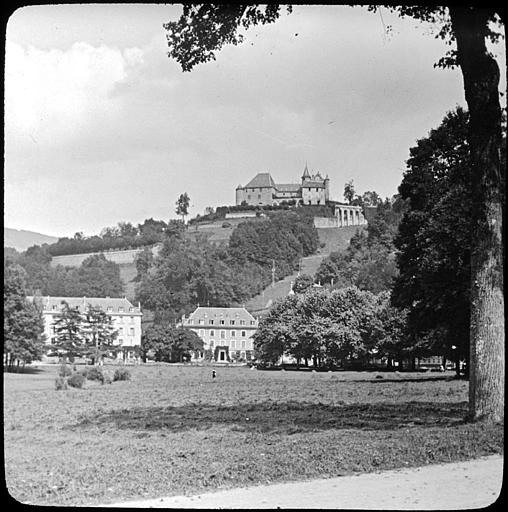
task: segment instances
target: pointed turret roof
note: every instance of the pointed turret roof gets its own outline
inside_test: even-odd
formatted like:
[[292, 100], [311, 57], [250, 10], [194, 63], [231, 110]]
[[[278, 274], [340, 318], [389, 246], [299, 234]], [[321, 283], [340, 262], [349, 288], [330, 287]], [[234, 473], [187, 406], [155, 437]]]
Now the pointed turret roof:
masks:
[[305, 167], [302, 177], [302, 179], [309, 178], [310, 178], [310, 175], [308, 170], [307, 161]]

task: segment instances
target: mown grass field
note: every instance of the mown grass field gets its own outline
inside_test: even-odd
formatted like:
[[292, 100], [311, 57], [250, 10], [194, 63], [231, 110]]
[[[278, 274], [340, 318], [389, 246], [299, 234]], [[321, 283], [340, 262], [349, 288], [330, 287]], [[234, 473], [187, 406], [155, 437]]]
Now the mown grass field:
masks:
[[116, 382], [110, 385], [88, 384], [86, 388], [55, 391], [56, 366], [39, 367], [29, 374], [4, 374], [4, 445], [6, 482], [10, 494], [20, 502], [41, 505], [85, 505], [182, 494], [195, 494], [215, 489], [340, 475], [461, 460], [503, 452], [503, 425], [466, 424], [463, 419], [467, 409], [467, 382], [454, 380], [452, 374], [385, 374], [378, 379], [375, 373], [340, 372], [328, 373], [259, 371], [246, 368], [218, 368], [218, 378], [212, 381], [210, 367], [154, 366], [132, 367], [132, 380]]

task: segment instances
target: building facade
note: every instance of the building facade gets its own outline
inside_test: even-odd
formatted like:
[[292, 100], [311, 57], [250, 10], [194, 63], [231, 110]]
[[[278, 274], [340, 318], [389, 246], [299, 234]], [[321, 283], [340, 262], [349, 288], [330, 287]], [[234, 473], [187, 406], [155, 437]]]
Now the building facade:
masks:
[[292, 184], [276, 184], [269, 173], [259, 173], [243, 188], [240, 184], [236, 190], [236, 205], [278, 205], [284, 202], [294, 202], [294, 204], [311, 205], [325, 205], [329, 198], [329, 181], [328, 174], [324, 179], [319, 172], [311, 175], [306, 164], [300, 183]]
[[73, 309], [79, 311], [84, 317], [89, 306], [100, 308], [112, 318], [113, 327], [119, 333], [113, 344], [124, 348], [117, 353], [117, 358], [127, 360], [136, 358], [135, 348], [141, 346], [141, 321], [142, 315], [140, 303], [136, 308], [130, 301], [124, 298], [57, 297], [45, 296], [47, 297], [28, 297], [29, 300], [37, 302], [42, 309], [44, 325], [45, 342], [50, 345], [55, 339], [55, 329], [54, 324], [65, 302]]
[[231, 361], [247, 362], [252, 360], [254, 347], [252, 338], [258, 327], [258, 321], [244, 308], [199, 307], [192, 313], [182, 317], [181, 324], [197, 333], [204, 342], [204, 352], [197, 354], [196, 360], [205, 359], [205, 351], [209, 351], [214, 361], [225, 363]]

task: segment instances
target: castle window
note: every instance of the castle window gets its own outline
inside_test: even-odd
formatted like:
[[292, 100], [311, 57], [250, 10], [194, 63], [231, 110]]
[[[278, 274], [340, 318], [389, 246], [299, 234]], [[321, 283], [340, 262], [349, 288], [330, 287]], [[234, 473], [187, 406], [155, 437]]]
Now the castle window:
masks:
[[251, 199], [251, 195], [250, 194], [246, 197], [250, 200]]
[[258, 199], [261, 199], [261, 194], [258, 194]]

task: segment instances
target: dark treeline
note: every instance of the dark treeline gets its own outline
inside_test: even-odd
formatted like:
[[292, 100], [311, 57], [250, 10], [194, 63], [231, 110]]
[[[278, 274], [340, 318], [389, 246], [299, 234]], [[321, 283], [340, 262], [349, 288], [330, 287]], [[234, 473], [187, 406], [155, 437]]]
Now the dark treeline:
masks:
[[128, 222], [120, 222], [117, 226], [104, 228], [99, 235], [85, 236], [81, 233], [76, 233], [73, 238], [64, 237], [59, 239], [57, 242], [48, 246], [48, 252], [51, 256], [55, 256], [73, 254], [81, 254], [91, 252], [98, 252], [110, 250], [118, 250], [130, 248], [137, 248], [145, 246], [149, 246], [162, 241], [167, 231], [174, 228], [173, 224], [180, 221], [170, 221], [168, 224], [161, 220], [155, 220], [151, 218], [138, 225], [137, 227]]
[[85, 259], [79, 267], [66, 267], [59, 265], [54, 267], [50, 265], [51, 257], [46, 246], [33, 246], [23, 253], [19, 253], [12, 249], [4, 250], [4, 264], [17, 264], [25, 271], [24, 288], [28, 295], [80, 297], [84, 296], [91, 297], [122, 297], [124, 292], [124, 286], [120, 276], [120, 270], [117, 264], [109, 261], [102, 255], [92, 255]]

